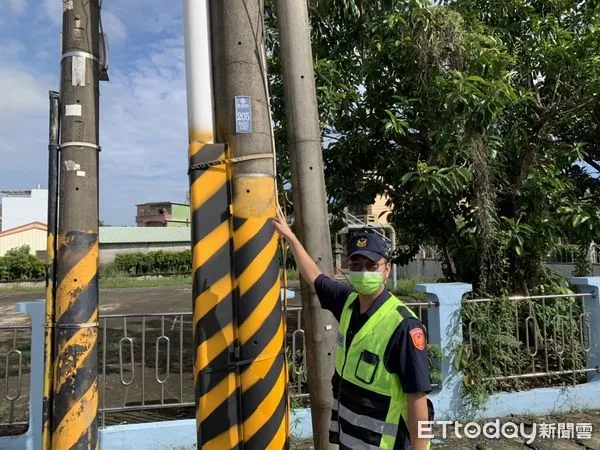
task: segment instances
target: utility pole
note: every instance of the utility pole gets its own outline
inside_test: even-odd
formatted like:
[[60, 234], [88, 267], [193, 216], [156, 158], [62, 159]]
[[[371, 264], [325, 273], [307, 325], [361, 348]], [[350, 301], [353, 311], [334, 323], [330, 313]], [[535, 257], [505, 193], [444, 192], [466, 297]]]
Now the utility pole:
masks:
[[[294, 211], [299, 239], [324, 273], [332, 277], [334, 269], [329, 227], [318, 113], [307, 4], [306, 0], [293, 1], [277, 0], [277, 15], [281, 58], [283, 70], [286, 113], [288, 124], [288, 141], [290, 150]], [[308, 382], [311, 404], [314, 442], [316, 450], [335, 448], [329, 441], [329, 427], [332, 401], [331, 380], [334, 369], [334, 355], [338, 325], [330, 312], [322, 310], [314, 292], [301, 280], [302, 311], [306, 329]]]
[[228, 143], [230, 157], [241, 159], [229, 165], [231, 175], [233, 256], [233, 271], [236, 288], [234, 304], [235, 342], [234, 354], [239, 368], [240, 418], [243, 447], [248, 449], [285, 448], [289, 434], [287, 384], [287, 367], [285, 357], [285, 322], [280, 301], [279, 263], [277, 254], [278, 235], [271, 221], [275, 217], [276, 197], [275, 171], [265, 58], [264, 4], [262, 0], [222, 0], [210, 2], [212, 57], [215, 109], [215, 135], [217, 142]]
[[278, 236], [272, 224], [276, 203], [274, 167], [264, 56], [263, 2], [258, 0], [184, 0], [189, 137], [190, 181], [192, 222], [194, 328], [197, 443], [199, 449], [207, 448], [286, 449], [289, 432], [287, 393], [287, 368], [285, 358], [285, 324], [280, 302], [279, 261], [277, 255]]
[[54, 307], [56, 288], [55, 282], [56, 264], [56, 250], [58, 191], [59, 151], [59, 120], [60, 110], [59, 93], [50, 90], [49, 95], [50, 108], [49, 108], [48, 185], [47, 228], [47, 259], [46, 282], [45, 327], [44, 358], [43, 410], [42, 449], [47, 450], [51, 448], [52, 403], [53, 383], [53, 339]]
[[98, 389], [97, 385], [98, 289], [98, 190], [100, 53], [99, 10], [98, 0], [74, 0], [63, 2], [63, 16], [60, 101], [61, 109], [61, 146], [59, 222], [57, 244], [57, 288], [54, 312], [55, 334], [55, 368], [52, 435], [52, 447], [56, 450], [98, 448]]

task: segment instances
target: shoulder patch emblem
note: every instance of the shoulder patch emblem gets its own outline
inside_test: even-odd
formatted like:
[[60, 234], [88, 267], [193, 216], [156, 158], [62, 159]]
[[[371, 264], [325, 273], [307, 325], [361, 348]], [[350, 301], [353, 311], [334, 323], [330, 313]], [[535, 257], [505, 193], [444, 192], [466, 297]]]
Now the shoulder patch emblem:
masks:
[[424, 333], [422, 329], [417, 327], [418, 328], [414, 328], [409, 332], [410, 334], [412, 343], [415, 348], [421, 351], [425, 349], [425, 337]]

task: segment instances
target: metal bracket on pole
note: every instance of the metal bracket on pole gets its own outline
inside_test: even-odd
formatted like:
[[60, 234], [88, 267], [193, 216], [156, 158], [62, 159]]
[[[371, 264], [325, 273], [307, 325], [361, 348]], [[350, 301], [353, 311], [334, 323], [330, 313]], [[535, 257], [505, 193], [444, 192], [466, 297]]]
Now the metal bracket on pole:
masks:
[[100, 153], [101, 149], [101, 146], [95, 144], [83, 142], [65, 142], [60, 145], [59, 148], [60, 149], [68, 147], [86, 147], [98, 150]]

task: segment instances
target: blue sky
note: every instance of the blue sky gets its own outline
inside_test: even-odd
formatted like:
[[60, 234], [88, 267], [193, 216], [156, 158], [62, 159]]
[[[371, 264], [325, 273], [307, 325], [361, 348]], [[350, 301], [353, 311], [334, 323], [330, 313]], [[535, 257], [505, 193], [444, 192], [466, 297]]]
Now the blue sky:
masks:
[[[102, 12], [104, 30], [108, 35], [110, 47], [109, 73], [111, 82], [101, 82], [100, 153], [100, 219], [110, 225], [133, 225], [135, 221], [135, 204], [152, 201], [185, 201], [188, 187], [187, 168], [187, 117], [182, 7], [182, 1], [150, 0], [104, 0]], [[59, 90], [59, 39], [62, 17], [62, 0], [0, 0], [0, 189], [29, 189], [38, 184], [45, 188], [47, 182], [48, 90]]]

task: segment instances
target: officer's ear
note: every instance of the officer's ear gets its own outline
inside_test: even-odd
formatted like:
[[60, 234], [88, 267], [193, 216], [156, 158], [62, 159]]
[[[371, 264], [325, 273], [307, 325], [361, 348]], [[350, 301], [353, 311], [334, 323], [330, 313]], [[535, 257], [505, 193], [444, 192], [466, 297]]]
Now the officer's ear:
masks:
[[385, 262], [385, 270], [384, 275], [386, 279], [389, 279], [391, 275], [391, 263], [389, 259], [386, 259]]

